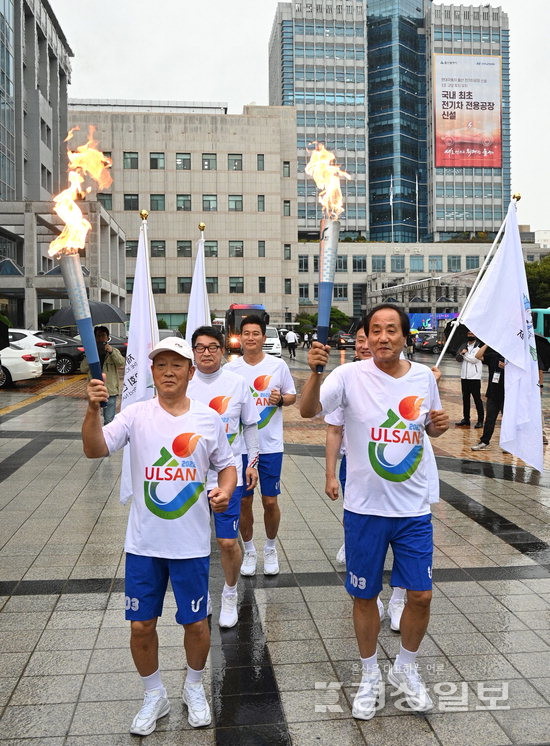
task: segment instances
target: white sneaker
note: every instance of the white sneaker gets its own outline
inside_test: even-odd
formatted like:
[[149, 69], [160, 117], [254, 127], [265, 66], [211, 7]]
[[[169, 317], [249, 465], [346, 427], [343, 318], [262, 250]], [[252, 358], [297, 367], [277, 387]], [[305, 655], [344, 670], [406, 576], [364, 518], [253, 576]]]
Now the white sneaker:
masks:
[[388, 605], [388, 612], [390, 619], [390, 627], [392, 631], [399, 632], [400, 630], [400, 622], [401, 618], [404, 608], [405, 604], [405, 600], [400, 600], [390, 601]]
[[243, 559], [240, 570], [241, 575], [246, 576], [251, 576], [255, 575], [256, 571], [257, 559], [257, 551], [245, 551], [244, 554]]
[[182, 697], [184, 702], [188, 708], [188, 722], [193, 727], [202, 727], [211, 724], [211, 714], [209, 705], [206, 699], [204, 687], [202, 683], [193, 683], [185, 682]]
[[267, 549], [264, 549], [264, 575], [277, 575], [279, 572], [279, 567], [277, 551], [275, 547]]
[[345, 551], [345, 544], [343, 544], [338, 551], [336, 555], [336, 561], [341, 564], [345, 564], [346, 560]]
[[379, 613], [380, 619], [382, 622], [385, 617], [385, 613], [384, 606], [382, 602], [378, 596], [377, 601], [377, 605]]
[[238, 618], [237, 604], [238, 598], [237, 593], [227, 596], [222, 593], [221, 600], [221, 607], [219, 619], [219, 626], [225, 628], [229, 628], [233, 627], [237, 624]]
[[395, 663], [390, 669], [388, 675], [388, 681], [399, 690], [403, 692], [408, 703], [412, 710], [419, 712], [427, 712], [433, 708], [433, 703], [427, 691], [424, 683], [418, 670], [418, 665], [408, 666], [402, 670], [395, 670]]
[[211, 597], [210, 593], [208, 590], [207, 603], [207, 616], [211, 616], [213, 611]]
[[471, 450], [475, 451], [484, 450], [489, 448], [489, 444], [480, 441], [479, 443], [471, 447]]
[[378, 665], [375, 670], [368, 673], [364, 673], [353, 702], [352, 715], [356, 719], [369, 720], [375, 715], [377, 701], [380, 691], [380, 687], [382, 683], [382, 674]]
[[170, 710], [170, 705], [165, 688], [160, 688], [145, 692], [143, 704], [140, 710], [134, 718], [130, 728], [130, 733], [145, 736], [150, 734], [155, 730], [158, 719], [166, 715]]

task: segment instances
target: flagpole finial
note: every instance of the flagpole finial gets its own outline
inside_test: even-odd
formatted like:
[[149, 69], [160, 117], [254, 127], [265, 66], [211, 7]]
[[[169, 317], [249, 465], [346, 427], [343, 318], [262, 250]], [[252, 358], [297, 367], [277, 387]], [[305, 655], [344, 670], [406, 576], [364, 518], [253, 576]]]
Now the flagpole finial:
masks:
[[143, 209], [142, 211], [141, 209], [139, 213], [142, 220], [147, 220], [149, 213], [148, 211]]
[[206, 227], [205, 223], [202, 222], [198, 224], [198, 229], [202, 232], [204, 231]]
[[512, 199], [516, 201], [516, 202], [520, 201], [521, 197], [521, 194], [519, 193], [515, 193], [512, 195]]

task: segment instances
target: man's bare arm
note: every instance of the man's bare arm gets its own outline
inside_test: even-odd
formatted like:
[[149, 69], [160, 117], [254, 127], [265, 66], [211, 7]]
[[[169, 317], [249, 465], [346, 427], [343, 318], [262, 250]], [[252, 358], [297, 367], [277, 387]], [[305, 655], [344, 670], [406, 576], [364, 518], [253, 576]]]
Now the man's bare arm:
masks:
[[109, 452], [103, 434], [100, 416], [101, 408], [100, 403], [108, 399], [108, 393], [106, 388], [104, 382], [97, 379], [93, 379], [88, 382], [86, 392], [88, 400], [88, 405], [82, 427], [82, 437], [84, 454], [89, 458], [98, 458], [108, 456]]
[[326, 465], [326, 477], [325, 492], [330, 499], [334, 500], [338, 499], [339, 493], [338, 481], [336, 475], [336, 471], [337, 457], [340, 450], [343, 436], [343, 427], [341, 426], [328, 424], [327, 428], [326, 437], [325, 459]]

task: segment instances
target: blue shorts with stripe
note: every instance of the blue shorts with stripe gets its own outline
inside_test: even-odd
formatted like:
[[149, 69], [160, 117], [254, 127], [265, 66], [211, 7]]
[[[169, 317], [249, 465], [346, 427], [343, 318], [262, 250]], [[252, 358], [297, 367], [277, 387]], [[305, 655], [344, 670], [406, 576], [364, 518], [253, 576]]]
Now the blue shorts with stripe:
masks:
[[[283, 451], [274, 453], [260, 454], [257, 467], [258, 471], [260, 489], [262, 496], [277, 496], [280, 492], [280, 480], [282, 467]], [[245, 473], [248, 462], [248, 458], [247, 454], [242, 454], [243, 462], [243, 484], [246, 484], [246, 475]], [[252, 497], [254, 490], [244, 492], [244, 497]]]

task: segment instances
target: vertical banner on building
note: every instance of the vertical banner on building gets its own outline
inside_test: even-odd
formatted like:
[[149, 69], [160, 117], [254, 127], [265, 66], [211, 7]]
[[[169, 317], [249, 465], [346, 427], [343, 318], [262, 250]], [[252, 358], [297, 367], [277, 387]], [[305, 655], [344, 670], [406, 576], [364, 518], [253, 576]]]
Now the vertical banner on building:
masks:
[[500, 168], [502, 164], [501, 96], [501, 58], [496, 56], [433, 54], [433, 83], [435, 158], [435, 167], [485, 167]]

